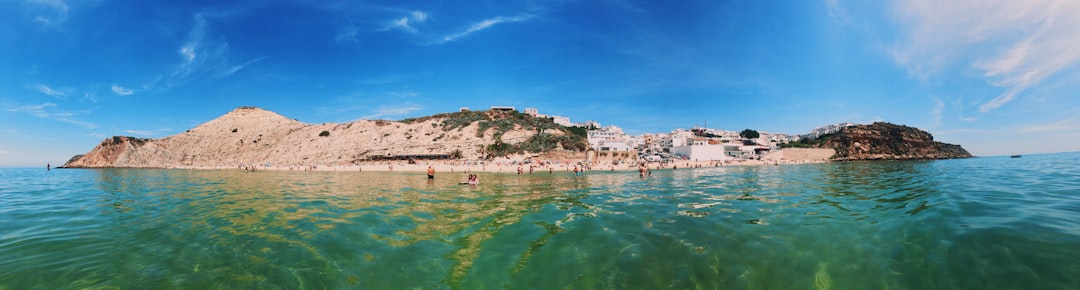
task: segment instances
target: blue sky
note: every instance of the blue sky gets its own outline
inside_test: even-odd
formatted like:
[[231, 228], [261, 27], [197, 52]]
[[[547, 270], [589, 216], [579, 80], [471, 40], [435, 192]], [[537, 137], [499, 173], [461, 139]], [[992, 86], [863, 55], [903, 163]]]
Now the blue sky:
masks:
[[663, 132], [700, 125], [729, 130], [751, 129], [798, 134], [829, 123], [886, 121], [929, 130], [940, 141], [956, 143], [981, 156], [1080, 150], [1080, 17], [1080, 1], [915, 0], [911, 1], [510, 1], [488, 2], [446, 1], [220, 1], [0, 0], [0, 96], [0, 166], [35, 166], [64, 163], [70, 156], [87, 152], [106, 137], [117, 135], [158, 138], [182, 132], [241, 106], [258, 106], [307, 123], [346, 122], [361, 119], [399, 119], [494, 105], [538, 108], [542, 112], [621, 126], [629, 133]]

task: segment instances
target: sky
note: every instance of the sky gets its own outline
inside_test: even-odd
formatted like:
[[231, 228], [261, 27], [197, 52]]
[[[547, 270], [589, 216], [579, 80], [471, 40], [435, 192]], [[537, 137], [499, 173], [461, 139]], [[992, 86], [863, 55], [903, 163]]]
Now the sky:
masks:
[[1080, 16], [1080, 1], [1054, 0], [853, 1], [849, 0], [769, 1], [643, 1], [621, 0], [575, 1], [206, 1], [0, 0], [0, 87], [0, 166], [55, 166], [115, 135], [160, 138], [183, 132], [242, 106], [257, 106], [306, 123], [345, 122], [366, 119], [399, 120], [468, 108], [481, 109], [499, 105], [538, 109], [542, 113], [620, 126], [629, 134], [656, 133], [697, 126], [738, 131], [744, 129], [801, 135], [819, 126], [844, 122], [863, 123], [882, 121], [922, 128], [941, 141], [961, 145], [977, 156], [1080, 151]]

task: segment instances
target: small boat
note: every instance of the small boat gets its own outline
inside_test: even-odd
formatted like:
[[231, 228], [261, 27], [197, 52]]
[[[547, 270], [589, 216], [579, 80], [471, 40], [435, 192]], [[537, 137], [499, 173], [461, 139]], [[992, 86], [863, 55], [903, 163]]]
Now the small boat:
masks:
[[1011, 155], [1010, 158], [1019, 158], [1023, 155]]

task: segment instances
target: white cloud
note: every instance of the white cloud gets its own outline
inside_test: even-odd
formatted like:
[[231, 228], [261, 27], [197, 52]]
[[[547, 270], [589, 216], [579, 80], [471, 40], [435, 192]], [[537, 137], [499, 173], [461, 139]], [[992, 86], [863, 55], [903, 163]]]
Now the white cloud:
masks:
[[41, 93], [59, 99], [64, 99], [67, 95], [66, 91], [69, 89], [54, 89], [46, 85], [38, 85], [34, 88]]
[[371, 115], [365, 116], [360, 119], [377, 119], [387, 117], [397, 117], [413, 112], [423, 109], [421, 106], [414, 103], [406, 103], [393, 106], [381, 106], [374, 110]]
[[345, 42], [354, 42], [354, 43], [359, 41], [358, 36], [360, 32], [360, 28], [353, 26], [348, 26], [340, 33], [335, 37], [335, 42], [339, 44]]
[[126, 133], [137, 135], [140, 135], [145, 136], [154, 134], [152, 133], [154, 132], [143, 130], [125, 130], [125, 134]]
[[113, 84], [110, 89], [115, 93], [122, 96], [130, 95], [134, 93], [131, 89], [127, 89], [117, 84]]
[[983, 102], [978, 108], [983, 112], [994, 110], [1015, 100], [1026, 90], [1037, 85], [1045, 79], [1061, 72], [1064, 68], [1076, 65], [1080, 60], [1080, 18], [1080, 1], [1037, 0], [1025, 1], [995, 0], [991, 1], [973, 0], [939, 1], [929, 0], [898, 1], [897, 5], [905, 36], [902, 44], [892, 51], [894, 59], [898, 64], [906, 66], [913, 77], [926, 80], [943, 73], [957, 62], [982, 71], [988, 84], [1004, 89], [1001, 93]]
[[442, 44], [456, 40], [482, 30], [487, 29], [501, 23], [509, 23], [525, 21], [533, 17], [532, 15], [519, 15], [521, 16], [508, 17], [500, 16], [483, 20], [472, 25], [460, 32], [444, 36], [437, 44]]
[[233, 65], [224, 70], [218, 71], [220, 72], [214, 75], [217, 77], [223, 77], [231, 75], [253, 64], [265, 59], [265, 57], [261, 57], [254, 59], [239, 65]]
[[840, 23], [851, 23], [851, 18], [847, 11], [839, 2], [839, 0], [825, 0], [826, 8], [828, 13], [831, 18]]
[[383, 28], [383, 31], [396, 29], [408, 32], [414, 34], [418, 33], [418, 29], [412, 24], [417, 23], [422, 23], [426, 21], [428, 17], [428, 13], [421, 11], [413, 11], [408, 15], [391, 21], [387, 26]]
[[9, 112], [23, 112], [39, 117], [44, 118], [49, 117], [49, 113], [45, 112], [46, 109], [56, 107], [56, 103], [47, 103], [49, 102], [37, 105], [24, 105], [19, 107], [13, 108], [8, 109]]
[[399, 98], [410, 98], [419, 96], [420, 94], [416, 92], [410, 91], [405, 91], [401, 92], [386, 92], [385, 95], [390, 97]]
[[942, 117], [942, 112], [945, 107], [945, 103], [939, 98], [933, 98], [934, 106], [931, 111], [934, 118], [934, 125], [936, 126], [941, 125]]
[[88, 136], [90, 136], [98, 138], [104, 138], [108, 137], [104, 134], [97, 132], [93, 132], [88, 134]]
[[220, 37], [208, 37], [209, 25], [207, 17], [201, 13], [194, 15], [192, 28], [185, 41], [176, 52], [180, 56], [181, 61], [168, 77], [156, 80], [146, 86], [147, 88], [155, 86], [158, 81], [164, 81], [164, 87], [168, 88], [186, 83], [198, 79], [227, 77], [247, 67], [264, 59], [262, 56], [238, 65], [231, 64], [228, 58], [229, 47], [227, 41]]
[[1020, 127], [1017, 131], [1021, 133], [1057, 133], [1076, 132], [1080, 132], [1080, 118], [1067, 118], [1055, 122], [1042, 124], [1034, 124]]
[[149, 130], [142, 130], [134, 129], [124, 130], [125, 133], [134, 135], [145, 136], [150, 136], [159, 134], [163, 134], [168, 132], [172, 130], [168, 128], [157, 128], [159, 129]]
[[13, 153], [14, 152], [3, 150], [4, 149], [0, 149], [0, 155], [9, 155]]
[[35, 16], [35, 21], [42, 24], [44, 26], [53, 26], [62, 24], [69, 17], [70, 7], [63, 0], [29, 0], [28, 3], [35, 4], [40, 7], [44, 7], [49, 11], [37, 11], [40, 12], [45, 12]]
[[64, 111], [55, 111], [52, 109], [58, 106], [54, 103], [47, 102], [37, 105], [25, 105], [8, 109], [9, 112], [22, 112], [41, 118], [45, 118], [77, 125], [90, 129], [94, 129], [99, 127], [95, 124], [75, 119], [78, 114]]
[[414, 19], [418, 22], [425, 22], [428, 17], [428, 13], [421, 11], [413, 11], [411, 14], [413, 19]]
[[391, 75], [386, 75], [370, 78], [359, 80], [358, 83], [364, 85], [382, 85], [399, 82], [406, 79], [412, 78], [416, 76], [415, 74], [389, 74]]

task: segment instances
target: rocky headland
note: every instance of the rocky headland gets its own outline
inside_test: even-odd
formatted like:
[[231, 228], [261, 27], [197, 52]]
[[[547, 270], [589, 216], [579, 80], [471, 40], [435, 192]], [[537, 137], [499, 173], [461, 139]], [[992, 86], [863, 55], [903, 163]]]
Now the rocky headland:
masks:
[[158, 139], [151, 139], [120, 136], [105, 139], [88, 153], [71, 158], [64, 166], [68, 168], [109, 168], [235, 167], [244, 164], [272, 164], [278, 166], [329, 165], [350, 165], [371, 161], [417, 157], [428, 158], [477, 159], [504, 156], [572, 155], [585, 151], [588, 146], [583, 131], [575, 134], [568, 128], [554, 124], [551, 119], [535, 117], [513, 111], [472, 111], [449, 113], [399, 121], [363, 120], [340, 124], [333, 123], [307, 124], [261, 108], [241, 107], [213, 120], [181, 133]]
[[868, 125], [858, 125], [845, 128], [833, 134], [820, 137], [815, 143], [817, 148], [829, 148], [834, 149], [836, 153], [831, 159], [837, 161], [885, 160], [917, 160], [940, 159], [969, 158], [974, 157], [959, 145], [949, 144], [935, 141], [931, 134], [916, 128], [883, 122], [876, 122]]

